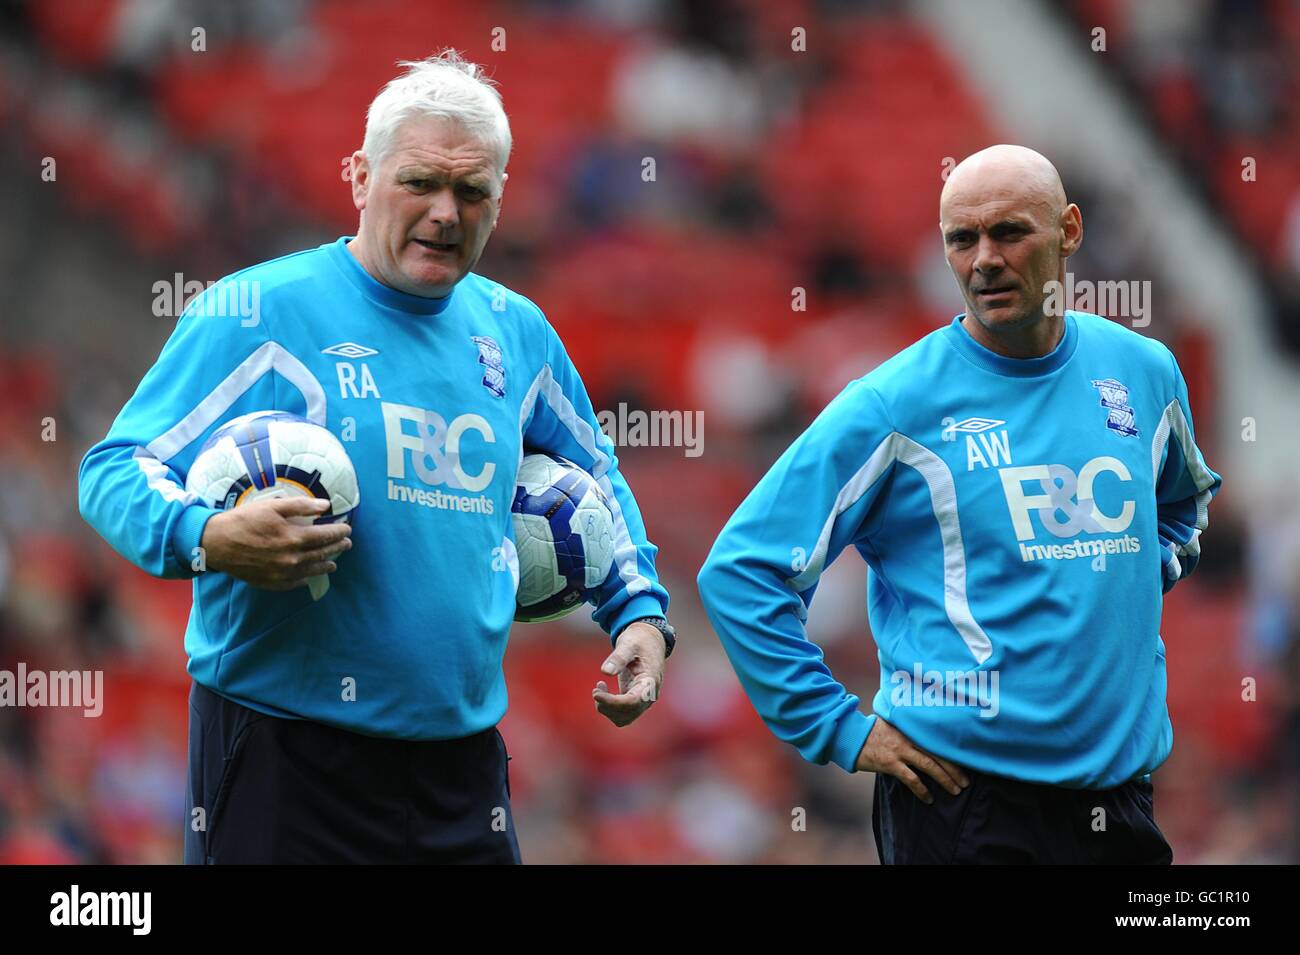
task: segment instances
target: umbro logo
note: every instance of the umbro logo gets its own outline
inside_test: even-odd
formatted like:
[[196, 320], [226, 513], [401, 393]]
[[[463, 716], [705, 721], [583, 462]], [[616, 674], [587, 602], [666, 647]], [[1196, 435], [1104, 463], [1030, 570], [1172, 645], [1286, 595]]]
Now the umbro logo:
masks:
[[979, 417], [970, 417], [951, 426], [949, 431], [971, 434], [978, 434], [1006, 424], [1005, 420]]
[[351, 342], [345, 342], [322, 349], [322, 353], [352, 359], [357, 359], [379, 354], [377, 350]]
[[972, 471], [977, 467], [989, 469], [1012, 463], [1009, 432], [1004, 428], [996, 433], [989, 433], [1006, 424], [1005, 420], [975, 416], [950, 424], [953, 420], [950, 416], [944, 419], [945, 426], [940, 436], [944, 442], [957, 442], [959, 434], [964, 435], [967, 455], [967, 472]]

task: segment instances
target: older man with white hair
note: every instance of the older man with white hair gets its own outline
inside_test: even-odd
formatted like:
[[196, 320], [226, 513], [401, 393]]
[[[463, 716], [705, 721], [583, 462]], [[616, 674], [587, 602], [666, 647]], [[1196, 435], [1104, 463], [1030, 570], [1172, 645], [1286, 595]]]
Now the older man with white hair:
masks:
[[[595, 684], [594, 707], [618, 726], [634, 721], [656, 698], [674, 636], [639, 510], [577, 374], [554, 330], [532, 301], [472, 271], [498, 221], [512, 137], [499, 94], [477, 67], [450, 50], [406, 67], [370, 104], [363, 145], [350, 159], [352, 198], [361, 216], [357, 235], [248, 268], [224, 279], [193, 303], [105, 438], [87, 453], [81, 468], [80, 503], [83, 516], [122, 554], [152, 575], [194, 578], [194, 603], [185, 643], [192, 678], [186, 862], [518, 862], [504, 742], [496, 728], [507, 706], [502, 662], [519, 580], [510, 520], [517, 467], [526, 450], [558, 454], [586, 468], [604, 488], [615, 520], [615, 568], [594, 591], [595, 619], [615, 640], [601, 671], [620, 685]], [[186, 474], [208, 435], [238, 415], [269, 409], [298, 413], [345, 440], [357, 472], [363, 502], [354, 525], [312, 522], [328, 503], [301, 499], [261, 501], [226, 511], [211, 510], [184, 490]], [[255, 289], [255, 316], [217, 317], [204, 303], [235, 289]], [[319, 601], [303, 585], [324, 573], [333, 584]]]

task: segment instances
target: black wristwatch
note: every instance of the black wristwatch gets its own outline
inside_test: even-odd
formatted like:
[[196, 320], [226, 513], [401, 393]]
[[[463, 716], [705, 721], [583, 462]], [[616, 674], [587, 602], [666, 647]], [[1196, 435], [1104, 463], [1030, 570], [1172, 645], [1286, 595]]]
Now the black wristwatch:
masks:
[[617, 644], [617, 636], [623, 632], [633, 623], [639, 622], [648, 624], [658, 630], [664, 638], [666, 649], [665, 658], [670, 657], [675, 645], [675, 630], [664, 616], [656, 616], [637, 619], [629, 622], [614, 638], [614, 643]]

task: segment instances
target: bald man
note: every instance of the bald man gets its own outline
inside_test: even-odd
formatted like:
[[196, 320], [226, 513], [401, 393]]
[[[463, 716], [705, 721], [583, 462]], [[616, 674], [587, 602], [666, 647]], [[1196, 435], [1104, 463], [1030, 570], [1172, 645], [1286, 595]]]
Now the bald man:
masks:
[[[1055, 308], [1052, 283], [1065, 281], [1065, 262], [1082, 244], [1082, 218], [1048, 159], [1023, 147], [1002, 145], [972, 155], [953, 170], [940, 196], [940, 230], [967, 311], [849, 385], [776, 462], [725, 526], [698, 578], [703, 603], [743, 686], [770, 729], [811, 761], [876, 773], [872, 831], [884, 863], [1170, 863], [1173, 853], [1155, 822], [1150, 774], [1168, 758], [1174, 737], [1166, 705], [1165, 649], [1158, 631], [1162, 594], [1196, 567], [1209, 503], [1222, 483], [1195, 445], [1186, 385], [1173, 356], [1163, 345], [1096, 315]], [[850, 545], [868, 564], [866, 604], [881, 666], [881, 683], [868, 713], [831, 673], [803, 630], [820, 575]]]

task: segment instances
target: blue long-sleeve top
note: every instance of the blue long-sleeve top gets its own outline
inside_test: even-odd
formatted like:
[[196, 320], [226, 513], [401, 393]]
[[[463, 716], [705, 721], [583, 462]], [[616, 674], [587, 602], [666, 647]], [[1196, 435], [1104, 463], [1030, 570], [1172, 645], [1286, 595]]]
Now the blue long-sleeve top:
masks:
[[[1209, 502], [1222, 484], [1196, 447], [1185, 381], [1172, 354], [1163, 345], [1095, 315], [1067, 311], [1061, 340], [1048, 356], [1022, 360], [999, 356], [975, 342], [958, 317], [849, 385], [775, 463], [725, 525], [698, 577], [701, 597], [714, 627], [755, 708], [775, 734], [814, 763], [834, 762], [850, 772], [876, 718], [884, 718], [924, 749], [974, 769], [1023, 780], [1078, 788], [1108, 788], [1153, 770], [1167, 758], [1174, 738], [1166, 704], [1165, 648], [1159, 632], [1163, 593], [1196, 568]], [[866, 708], [831, 673], [803, 628], [822, 571], [851, 545], [868, 563], [867, 609], [881, 668], [881, 688]]]
[[[656, 578], [654, 548], [610, 442], [601, 430], [582, 382], [555, 331], [532, 301], [472, 272], [442, 300], [411, 296], [377, 282], [359, 265], [342, 240], [242, 270], [197, 295], [105, 438], [86, 453], [80, 468], [79, 502], [82, 515], [121, 555], [154, 576], [193, 578], [193, 606], [184, 640], [193, 679], [236, 702], [273, 715], [310, 719], [371, 735], [412, 739], [458, 738], [497, 724], [508, 706], [502, 661], [515, 606], [518, 571], [511, 514], [516, 472], [525, 450], [557, 453], [591, 472], [606, 493], [615, 519], [615, 565], [594, 596], [596, 622], [614, 635], [632, 619], [665, 614], [669, 597]], [[357, 472], [361, 495], [349, 551], [340, 556], [327, 595], [315, 602], [305, 587], [282, 593], [259, 589], [221, 572], [203, 571], [198, 550], [206, 522], [216, 513], [185, 490], [186, 475], [206, 437], [231, 418], [261, 409], [293, 412], [327, 428], [343, 441]]]

